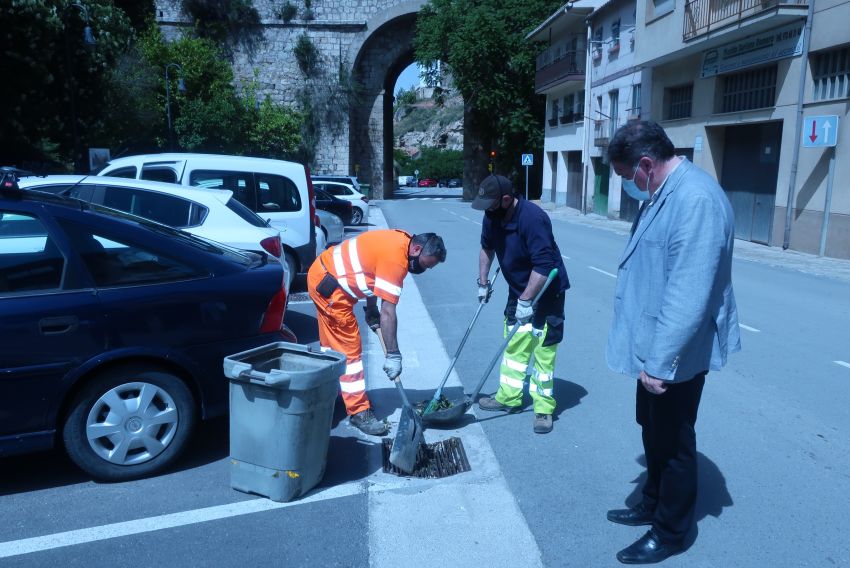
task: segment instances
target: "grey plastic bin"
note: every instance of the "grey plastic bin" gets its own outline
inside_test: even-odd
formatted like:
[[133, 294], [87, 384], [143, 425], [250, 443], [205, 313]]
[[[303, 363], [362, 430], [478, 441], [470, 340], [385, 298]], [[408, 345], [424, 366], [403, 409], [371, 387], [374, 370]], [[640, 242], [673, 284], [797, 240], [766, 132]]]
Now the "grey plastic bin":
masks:
[[224, 358], [224, 373], [230, 380], [230, 425], [231, 487], [240, 491], [261, 495], [280, 502], [289, 501], [304, 494], [319, 483], [324, 474], [335, 400], [338, 394], [338, 378], [344, 371], [346, 360], [344, 355], [334, 351], [321, 351], [291, 343], [279, 342], [229, 356]]

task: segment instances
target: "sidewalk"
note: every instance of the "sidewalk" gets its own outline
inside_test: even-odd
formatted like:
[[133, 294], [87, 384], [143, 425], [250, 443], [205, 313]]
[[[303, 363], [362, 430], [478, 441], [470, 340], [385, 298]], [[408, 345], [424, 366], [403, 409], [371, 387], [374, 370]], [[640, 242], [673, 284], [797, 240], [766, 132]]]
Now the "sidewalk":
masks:
[[[791, 250], [784, 250], [780, 247], [773, 247], [742, 240], [735, 240], [735, 258], [793, 270], [812, 275], [830, 278], [850, 283], [850, 260], [823, 257]], [[554, 208], [553, 203], [534, 201], [549, 214], [550, 218], [570, 223], [580, 224], [627, 235], [631, 226], [630, 222], [605, 217], [592, 213], [583, 216], [578, 210], [564, 207]]]

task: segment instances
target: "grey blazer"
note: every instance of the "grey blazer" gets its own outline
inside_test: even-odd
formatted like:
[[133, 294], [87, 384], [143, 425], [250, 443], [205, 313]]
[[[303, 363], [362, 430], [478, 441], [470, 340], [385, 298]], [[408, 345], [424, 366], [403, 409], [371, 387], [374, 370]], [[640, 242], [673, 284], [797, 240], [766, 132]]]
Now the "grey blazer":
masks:
[[607, 363], [612, 370], [636, 378], [642, 370], [652, 376], [669, 381], [686, 381], [703, 371], [720, 369], [726, 362], [728, 354], [741, 349], [737, 311], [731, 280], [734, 233], [733, 211], [724, 191], [710, 175], [684, 158], [633, 225], [632, 235], [620, 260], [615, 296], [614, 315], [606, 350]]

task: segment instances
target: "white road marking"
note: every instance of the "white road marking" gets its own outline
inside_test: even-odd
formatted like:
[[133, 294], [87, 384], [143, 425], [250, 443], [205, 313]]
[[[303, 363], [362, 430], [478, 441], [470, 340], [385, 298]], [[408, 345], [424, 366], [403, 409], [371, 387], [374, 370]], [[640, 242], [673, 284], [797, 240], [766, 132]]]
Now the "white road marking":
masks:
[[564, 260], [571, 260], [570, 257], [569, 257], [565, 255], [561, 255]]
[[444, 199], [441, 197], [436, 197], [435, 196], [434, 201], [439, 201]]
[[453, 211], [449, 211], [450, 214], [457, 216], [459, 216], [459, 214]]
[[834, 362], [834, 363], [847, 368], [850, 369], [850, 363], [844, 361], [838, 360], [832, 362]]
[[265, 499], [255, 499], [211, 507], [111, 524], [0, 543], [0, 558], [4, 558], [86, 543], [166, 529], [289, 507], [330, 499], [346, 497], [365, 492], [365, 487], [359, 482], [350, 483], [316, 491], [297, 501], [280, 503]]
[[482, 223], [477, 221], [471, 221], [475, 224], [479, 226], [482, 226]]
[[757, 333], [761, 331], [761, 330], [739, 323], [739, 327], [746, 330]]
[[472, 220], [467, 217], [462, 215], [459, 215], [460, 218], [467, 221], [471, 221]]
[[616, 275], [606, 271], [593, 266], [588, 266], [590, 269], [598, 272], [610, 277], [614, 278], [618, 277]]

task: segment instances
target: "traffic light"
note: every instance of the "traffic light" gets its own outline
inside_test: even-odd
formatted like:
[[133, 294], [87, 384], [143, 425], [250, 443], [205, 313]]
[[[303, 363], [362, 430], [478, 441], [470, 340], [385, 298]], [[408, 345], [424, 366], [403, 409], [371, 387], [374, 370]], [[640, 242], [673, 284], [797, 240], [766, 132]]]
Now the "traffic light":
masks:
[[488, 170], [491, 174], [494, 172], [495, 164], [496, 152], [495, 150], [491, 150], [489, 154], [489, 157]]

